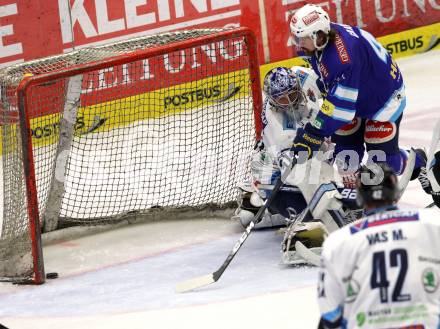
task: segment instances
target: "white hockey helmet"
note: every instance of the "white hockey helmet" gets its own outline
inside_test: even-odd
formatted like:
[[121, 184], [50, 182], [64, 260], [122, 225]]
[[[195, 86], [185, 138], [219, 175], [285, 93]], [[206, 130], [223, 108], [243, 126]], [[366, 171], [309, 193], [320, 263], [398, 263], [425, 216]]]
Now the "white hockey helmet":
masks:
[[328, 35], [330, 28], [330, 21], [328, 13], [319, 6], [311, 4], [306, 4], [297, 11], [292, 17], [290, 21], [290, 29], [294, 43], [297, 45], [299, 44], [299, 38], [310, 37], [313, 41], [315, 48], [319, 50], [323, 49], [327, 45], [328, 39], [323, 45], [317, 46], [317, 35], [319, 31], [321, 31]]

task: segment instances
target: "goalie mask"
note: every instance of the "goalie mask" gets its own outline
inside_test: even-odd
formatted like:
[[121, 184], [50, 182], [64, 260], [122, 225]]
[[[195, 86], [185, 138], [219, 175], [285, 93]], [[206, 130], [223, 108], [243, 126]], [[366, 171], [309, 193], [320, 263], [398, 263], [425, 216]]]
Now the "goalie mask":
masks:
[[387, 204], [391, 205], [397, 201], [399, 195], [398, 180], [396, 175], [392, 169], [385, 163], [379, 163], [368, 166], [362, 166], [359, 171], [359, 175], [356, 182], [358, 203], [363, 206], [366, 203], [370, 205], [379, 204]]
[[271, 106], [276, 110], [280, 110], [293, 115], [296, 121], [301, 121], [302, 117], [301, 113], [299, 113], [299, 107], [305, 98], [298, 78], [293, 71], [285, 67], [276, 67], [269, 71], [266, 75], [264, 79], [263, 91], [268, 99]]

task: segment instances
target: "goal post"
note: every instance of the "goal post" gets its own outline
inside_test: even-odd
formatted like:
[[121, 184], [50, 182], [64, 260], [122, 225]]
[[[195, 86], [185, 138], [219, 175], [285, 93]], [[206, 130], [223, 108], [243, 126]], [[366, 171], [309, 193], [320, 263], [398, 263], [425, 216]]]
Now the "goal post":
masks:
[[69, 53], [18, 64], [0, 70], [1, 101], [0, 106], [1, 151], [0, 252], [0, 280], [42, 284], [45, 278], [41, 239], [41, 232], [71, 225], [93, 225], [117, 222], [134, 214], [147, 214], [153, 211], [187, 208], [198, 209], [211, 205], [222, 206], [236, 200], [236, 184], [246, 178], [248, 156], [262, 129], [261, 116], [262, 100], [256, 37], [249, 28], [239, 28], [187, 30], [148, 36], [82, 49]]

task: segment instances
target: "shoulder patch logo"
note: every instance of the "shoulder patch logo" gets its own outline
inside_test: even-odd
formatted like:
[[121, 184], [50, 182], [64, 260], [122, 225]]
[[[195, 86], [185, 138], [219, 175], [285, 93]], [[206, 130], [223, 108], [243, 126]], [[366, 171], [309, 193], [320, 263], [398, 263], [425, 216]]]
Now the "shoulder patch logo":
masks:
[[339, 34], [337, 34], [335, 39], [335, 43], [336, 49], [338, 53], [340, 59], [343, 64], [349, 63], [350, 62], [350, 58], [347, 50], [343, 40], [342, 39]]
[[325, 100], [322, 105], [321, 108], [321, 112], [326, 115], [330, 117], [332, 116], [334, 111], [335, 107], [332, 103], [327, 100]]
[[308, 78], [309, 74], [301, 70], [298, 70], [297, 73], [297, 75], [300, 81], [301, 86], [303, 86], [305, 82], [306, 79]]
[[307, 26], [313, 23], [318, 20], [319, 20], [319, 14], [315, 11], [313, 11], [302, 19], [305, 25]]

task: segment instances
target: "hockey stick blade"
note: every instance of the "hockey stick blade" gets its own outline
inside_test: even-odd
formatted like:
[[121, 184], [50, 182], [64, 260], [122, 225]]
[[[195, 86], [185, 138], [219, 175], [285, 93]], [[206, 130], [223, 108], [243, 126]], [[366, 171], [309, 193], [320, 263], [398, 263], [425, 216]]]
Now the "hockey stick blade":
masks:
[[259, 210], [252, 220], [248, 225], [238, 241], [237, 241], [225, 260], [221, 266], [214, 272], [210, 274], [192, 279], [189, 280], [177, 285], [176, 288], [176, 292], [185, 292], [199, 288], [208, 285], [217, 281], [229, 265], [235, 256], [250, 234], [255, 225], [260, 221], [264, 213], [269, 206], [274, 200], [276, 195], [280, 189], [285, 179], [289, 174], [291, 170], [296, 164], [296, 159], [293, 159], [290, 166], [290, 170], [286, 170], [283, 177], [279, 177], [273, 189], [271, 194], [264, 204]]
[[[185, 292], [206, 286], [217, 281], [223, 273], [230, 263], [249, 235], [251, 231], [255, 225], [256, 220], [250, 222], [243, 233], [240, 238], [236, 243], [226, 259], [223, 263], [218, 270], [210, 274], [191, 279], [184, 282], [176, 286], [176, 292]], [[263, 211], [261, 209], [266, 209], [263, 205], [255, 217], [257, 220], [261, 215]]]
[[258, 211], [251, 222], [248, 225], [238, 241], [236, 243], [221, 266], [213, 273], [186, 281], [176, 286], [176, 292], [184, 292], [208, 285], [219, 280], [223, 273], [229, 265], [250, 234], [255, 225], [260, 221], [266, 210], [272, 203], [286, 178], [296, 164], [297, 160], [293, 158], [288, 169], [278, 179], [269, 197], [264, 204]]
[[215, 282], [217, 281], [214, 278], [214, 274], [208, 274], [210, 275], [206, 275], [194, 278], [181, 283], [177, 285], [175, 289], [177, 293], [182, 293], [206, 286]]

